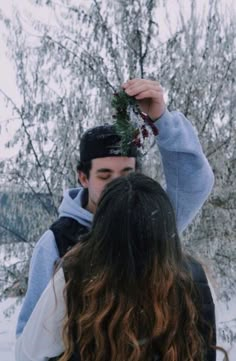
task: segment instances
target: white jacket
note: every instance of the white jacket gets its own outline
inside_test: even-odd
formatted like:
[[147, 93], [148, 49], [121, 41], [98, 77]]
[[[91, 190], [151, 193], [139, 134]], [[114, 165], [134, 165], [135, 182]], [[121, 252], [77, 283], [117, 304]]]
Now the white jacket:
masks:
[[32, 313], [21, 335], [16, 339], [15, 354], [15, 361], [46, 361], [53, 357], [60, 355], [64, 349], [62, 338], [62, 330], [64, 317], [66, 310], [63, 294], [63, 291], [65, 284], [64, 274], [62, 269], [60, 269], [52, 280], [51, 280], [41, 296]]

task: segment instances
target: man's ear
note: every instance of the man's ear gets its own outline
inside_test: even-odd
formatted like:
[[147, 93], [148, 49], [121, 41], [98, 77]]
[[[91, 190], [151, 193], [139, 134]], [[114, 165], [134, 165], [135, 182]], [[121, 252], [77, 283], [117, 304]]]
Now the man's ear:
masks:
[[78, 176], [80, 184], [85, 188], [88, 188], [88, 179], [84, 172], [83, 172], [79, 170], [78, 172]]

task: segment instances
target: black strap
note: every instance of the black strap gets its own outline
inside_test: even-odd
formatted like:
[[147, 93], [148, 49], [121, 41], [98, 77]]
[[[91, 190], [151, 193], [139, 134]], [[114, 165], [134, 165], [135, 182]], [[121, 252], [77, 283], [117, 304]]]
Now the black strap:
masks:
[[208, 282], [205, 272], [202, 267], [200, 263], [195, 260], [191, 260], [189, 264], [190, 268], [193, 278], [195, 284], [198, 292], [198, 298], [197, 302], [200, 307], [201, 316], [204, 321], [200, 326], [201, 333], [204, 341], [205, 340], [207, 344], [206, 357], [204, 358], [208, 361], [216, 361], [216, 348], [208, 346], [209, 327], [213, 331], [211, 342], [211, 346], [216, 346], [216, 328], [215, 311], [215, 307], [214, 303]]
[[79, 240], [82, 235], [87, 233], [89, 229], [82, 225], [77, 221], [71, 218], [67, 217], [61, 217], [50, 226], [50, 230], [53, 232], [58, 249], [60, 258], [62, 258], [68, 250], [72, 248], [75, 244], [77, 244]]

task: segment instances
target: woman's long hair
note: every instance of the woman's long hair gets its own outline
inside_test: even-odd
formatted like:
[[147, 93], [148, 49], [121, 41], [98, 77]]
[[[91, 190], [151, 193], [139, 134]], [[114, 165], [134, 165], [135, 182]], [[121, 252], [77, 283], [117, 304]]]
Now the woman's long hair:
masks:
[[159, 356], [162, 361], [199, 361], [204, 359], [204, 342], [198, 329], [199, 313], [196, 305], [194, 285], [186, 266], [186, 261], [182, 253], [173, 209], [166, 193], [158, 183], [146, 176], [135, 173], [125, 177], [119, 178], [110, 183], [104, 191], [99, 202], [90, 233], [64, 257], [63, 266], [66, 277], [65, 295], [68, 308], [68, 316], [65, 320], [63, 335], [65, 346], [65, 352], [60, 361], [70, 360], [76, 340], [82, 361], [146, 361], [155, 359], [154, 355]]

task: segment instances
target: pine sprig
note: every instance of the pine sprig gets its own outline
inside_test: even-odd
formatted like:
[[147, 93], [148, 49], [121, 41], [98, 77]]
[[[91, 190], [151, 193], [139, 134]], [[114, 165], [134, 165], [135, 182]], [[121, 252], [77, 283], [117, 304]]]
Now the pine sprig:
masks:
[[[121, 139], [121, 147], [123, 155], [127, 155], [132, 144], [139, 148], [144, 148], [145, 138], [147, 138], [152, 134], [157, 137], [158, 133], [158, 130], [153, 122], [147, 114], [141, 112], [135, 98], [128, 96], [123, 90], [115, 93], [112, 100], [112, 106], [116, 113], [112, 116], [116, 119], [114, 124], [117, 132]], [[136, 114], [136, 123], [131, 121], [130, 117], [132, 113]]]
[[115, 93], [112, 100], [112, 106], [115, 111], [115, 115], [113, 116], [116, 120], [114, 125], [116, 129], [117, 134], [121, 137], [121, 143], [122, 151], [124, 155], [128, 154], [129, 149], [131, 144], [134, 140], [135, 136], [135, 132], [138, 130], [134, 126], [130, 121], [128, 109], [131, 107], [136, 108], [137, 104], [135, 98], [128, 96], [122, 89], [122, 91]]

